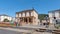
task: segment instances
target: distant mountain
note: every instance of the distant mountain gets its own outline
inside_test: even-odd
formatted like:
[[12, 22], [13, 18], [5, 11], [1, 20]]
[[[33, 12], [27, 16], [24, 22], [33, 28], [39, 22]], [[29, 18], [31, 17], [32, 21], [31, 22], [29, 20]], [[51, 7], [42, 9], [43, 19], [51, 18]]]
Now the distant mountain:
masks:
[[47, 16], [49, 15], [47, 14], [39, 14], [38, 17], [38, 19], [42, 20]]

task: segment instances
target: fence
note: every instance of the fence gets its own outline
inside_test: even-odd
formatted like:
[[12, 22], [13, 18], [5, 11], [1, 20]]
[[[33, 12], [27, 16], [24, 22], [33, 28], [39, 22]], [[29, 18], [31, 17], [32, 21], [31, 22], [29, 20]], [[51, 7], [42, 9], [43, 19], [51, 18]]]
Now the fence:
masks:
[[5, 22], [0, 22], [0, 26], [16, 26], [16, 24], [15, 23]]

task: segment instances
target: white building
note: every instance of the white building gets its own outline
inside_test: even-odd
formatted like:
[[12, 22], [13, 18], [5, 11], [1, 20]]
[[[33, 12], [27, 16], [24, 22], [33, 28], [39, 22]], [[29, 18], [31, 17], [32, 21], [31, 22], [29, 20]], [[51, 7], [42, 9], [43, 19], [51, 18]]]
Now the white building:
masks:
[[48, 19], [47, 22], [45, 18], [43, 21], [42, 19], [42, 23], [46, 23], [50, 21]]
[[25, 10], [20, 12], [16, 12], [16, 16], [17, 20], [21, 25], [22, 22], [22, 25], [27, 24], [39, 25], [38, 24], [38, 12], [37, 14], [36, 10], [32, 9], [28, 10]]
[[8, 19], [9, 21], [14, 20], [16, 19], [14, 18], [4, 14], [3, 14], [1, 15], [0, 16], [0, 22], [3, 22], [5, 20], [3, 19]]
[[50, 23], [54, 23], [54, 17], [56, 17], [56, 19], [60, 19], [60, 8], [59, 10], [49, 11], [48, 15], [49, 14]]

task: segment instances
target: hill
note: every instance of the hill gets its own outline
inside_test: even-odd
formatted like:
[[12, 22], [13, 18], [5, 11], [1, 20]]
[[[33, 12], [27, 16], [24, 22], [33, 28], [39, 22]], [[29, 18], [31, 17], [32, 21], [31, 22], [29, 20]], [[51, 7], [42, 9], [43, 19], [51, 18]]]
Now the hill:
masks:
[[39, 14], [38, 17], [38, 19], [42, 20], [47, 16], [49, 15], [47, 14]]

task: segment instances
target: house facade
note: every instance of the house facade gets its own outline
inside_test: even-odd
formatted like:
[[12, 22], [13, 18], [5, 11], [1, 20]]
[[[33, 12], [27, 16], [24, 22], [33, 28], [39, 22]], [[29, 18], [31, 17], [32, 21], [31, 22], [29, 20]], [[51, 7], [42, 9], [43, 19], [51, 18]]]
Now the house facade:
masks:
[[29, 9], [31, 10], [26, 10], [18, 12], [16, 12], [16, 20], [19, 24], [24, 25], [28, 25], [26, 24], [30, 25], [28, 24], [33, 25], [37, 25], [39, 20], [38, 19], [38, 13], [33, 9]]
[[16, 19], [14, 18], [4, 14], [3, 14], [1, 15], [0, 16], [0, 22], [3, 22], [5, 20], [3, 19], [8, 19], [9, 21], [14, 20]]
[[55, 20], [60, 19], [60, 10], [53, 10], [55, 11], [51, 11], [47, 14], [49, 14], [49, 17], [50, 23], [56, 23], [54, 21], [54, 17], [57, 19]]
[[45, 18], [43, 21], [42, 19], [42, 23], [46, 23], [50, 21], [48, 19], [46, 22]]

